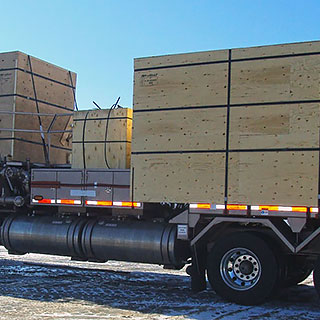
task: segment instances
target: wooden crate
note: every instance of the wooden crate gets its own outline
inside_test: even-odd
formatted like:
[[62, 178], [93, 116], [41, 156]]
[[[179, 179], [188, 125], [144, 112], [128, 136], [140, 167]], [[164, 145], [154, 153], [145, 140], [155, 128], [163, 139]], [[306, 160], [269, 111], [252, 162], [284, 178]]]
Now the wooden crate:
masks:
[[[74, 107], [74, 93], [76, 82], [76, 74], [34, 57], [30, 57], [31, 63], [31, 69], [27, 54], [16, 51], [17, 52], [0, 53], [0, 111], [5, 112], [12, 112], [12, 114], [0, 113], [0, 156], [9, 156], [14, 160], [25, 160], [28, 158], [33, 162], [45, 162], [41, 136], [39, 132], [10, 132], [2, 129], [21, 130], [40, 130], [38, 114], [31, 115], [27, 113], [38, 113], [32, 79], [33, 72], [34, 84], [40, 113], [52, 114], [52, 116], [40, 116], [42, 124], [43, 131], [47, 131], [52, 120], [55, 114], [72, 114]], [[62, 163], [67, 163], [71, 150], [71, 144], [64, 138], [66, 134], [60, 133], [50, 134], [50, 162], [54, 164]], [[70, 119], [70, 116], [58, 116], [51, 130], [58, 131], [65, 130]], [[45, 143], [49, 142], [47, 133], [45, 135]]]
[[132, 158], [133, 192], [135, 201], [159, 202], [164, 201], [182, 203], [188, 202], [233, 203], [253, 205], [265, 204], [276, 205], [318, 206], [319, 157], [320, 147], [319, 134], [320, 122], [320, 41], [312, 42], [205, 52], [135, 59], [134, 104]]
[[[131, 148], [132, 118], [132, 109], [122, 108], [112, 110], [109, 115], [109, 110], [78, 111], [74, 113], [73, 133], [72, 154], [72, 168], [106, 168], [106, 167], [121, 169], [130, 168]], [[106, 130], [108, 115], [109, 117], [107, 135]]]

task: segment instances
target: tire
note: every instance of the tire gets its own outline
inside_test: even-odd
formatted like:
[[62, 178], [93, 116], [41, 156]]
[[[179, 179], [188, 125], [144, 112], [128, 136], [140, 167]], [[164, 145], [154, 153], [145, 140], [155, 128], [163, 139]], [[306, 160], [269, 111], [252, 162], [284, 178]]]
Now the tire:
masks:
[[225, 299], [243, 305], [255, 305], [263, 302], [275, 291], [278, 281], [280, 269], [275, 254], [267, 242], [255, 234], [246, 232], [237, 232], [221, 238], [215, 243], [208, 256], [207, 271], [210, 284], [215, 292]]
[[316, 261], [314, 269], [313, 274], [314, 285], [316, 290], [319, 297], [320, 299], [320, 256]]

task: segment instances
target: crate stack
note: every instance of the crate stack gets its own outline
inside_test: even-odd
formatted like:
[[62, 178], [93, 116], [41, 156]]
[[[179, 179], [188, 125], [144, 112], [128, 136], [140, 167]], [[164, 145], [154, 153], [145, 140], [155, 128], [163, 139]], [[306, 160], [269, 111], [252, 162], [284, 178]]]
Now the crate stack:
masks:
[[125, 169], [130, 168], [132, 123], [132, 109], [126, 108], [115, 108], [117, 109], [87, 110], [82, 110], [74, 113], [73, 124], [72, 162], [72, 168], [86, 168]]
[[249, 205], [318, 206], [319, 183], [320, 55], [320, 41], [301, 43], [173, 55], [135, 59], [132, 159], [133, 201], [189, 203], [244, 204]]
[[[48, 136], [47, 132], [55, 114], [67, 114], [71, 115], [74, 109], [75, 100], [76, 74], [67, 70], [17, 51], [0, 54], [0, 156], [21, 161], [29, 159], [33, 162], [47, 162], [44, 155], [43, 138], [47, 146], [51, 164], [62, 164], [67, 163], [71, 152], [71, 142], [68, 138], [68, 132], [63, 132], [70, 122], [70, 116], [57, 116], [50, 130], [58, 132]], [[39, 131], [43, 131], [42, 137]]]

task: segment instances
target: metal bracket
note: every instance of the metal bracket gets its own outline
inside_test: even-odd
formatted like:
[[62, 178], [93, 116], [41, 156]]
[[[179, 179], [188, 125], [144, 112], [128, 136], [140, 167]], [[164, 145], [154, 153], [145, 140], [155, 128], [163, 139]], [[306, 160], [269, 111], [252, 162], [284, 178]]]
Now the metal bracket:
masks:
[[184, 211], [173, 218], [169, 220], [169, 223], [176, 224], [188, 224], [188, 210], [186, 210]]
[[292, 253], [296, 253], [296, 249], [288, 240], [275, 226], [270, 220], [266, 219], [243, 218], [225, 217], [216, 217], [193, 239], [191, 241], [191, 246], [195, 245], [213, 226], [224, 222], [245, 223], [259, 223], [273, 230], [274, 232], [278, 237], [288, 248]]
[[299, 217], [301, 218], [288, 217], [287, 221], [293, 233], [298, 233], [302, 230], [306, 223], [306, 219], [305, 217], [303, 218]]
[[200, 214], [192, 214], [187, 210], [184, 211], [175, 217], [169, 220], [169, 223], [176, 224], [187, 224], [190, 228], [194, 228], [198, 222], [200, 218]]
[[306, 245], [310, 243], [320, 232], [320, 227], [317, 229], [310, 235], [301, 243], [296, 247], [296, 253], [303, 249]]

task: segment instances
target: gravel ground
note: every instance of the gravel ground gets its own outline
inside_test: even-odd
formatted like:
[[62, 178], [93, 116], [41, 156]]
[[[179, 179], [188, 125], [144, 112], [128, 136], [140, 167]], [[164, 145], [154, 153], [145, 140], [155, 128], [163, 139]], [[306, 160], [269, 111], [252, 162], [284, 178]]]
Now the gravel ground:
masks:
[[286, 290], [276, 299], [257, 307], [245, 307], [223, 301], [211, 289], [197, 294], [192, 294], [189, 289], [189, 280], [184, 271], [169, 271], [153, 265], [112, 262], [101, 264], [71, 261], [67, 258], [32, 254], [21, 256], [9, 256], [1, 246], [0, 251], [0, 271], [1, 275], [0, 288], [0, 319], [22, 319], [27, 320], [42, 319], [46, 320], [71, 319], [79, 320], [88, 319], [193, 319], [197, 320], [212, 319], [320, 319], [320, 311], [319, 300], [313, 287], [312, 276], [300, 285]]

